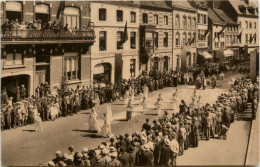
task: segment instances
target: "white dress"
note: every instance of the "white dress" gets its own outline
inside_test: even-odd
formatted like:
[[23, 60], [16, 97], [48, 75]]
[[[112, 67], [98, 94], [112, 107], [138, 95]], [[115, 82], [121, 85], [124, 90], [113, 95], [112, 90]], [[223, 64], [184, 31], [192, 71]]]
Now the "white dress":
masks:
[[141, 105], [143, 101], [143, 93], [140, 93], [139, 95], [140, 99], [139, 100], [139, 104]]
[[144, 86], [143, 91], [143, 95], [146, 99], [147, 97], [148, 91], [148, 87], [146, 86]]
[[113, 121], [113, 117], [112, 112], [111, 105], [109, 102], [107, 105], [107, 108], [106, 112], [109, 122], [112, 122]]
[[127, 90], [124, 96], [124, 105], [126, 106], [128, 104], [129, 100], [129, 92]]
[[177, 98], [178, 97], [174, 96], [172, 98], [172, 109], [173, 109], [172, 113], [176, 114], [180, 111], [178, 111]]
[[131, 91], [131, 100], [133, 103], [135, 96], [135, 92], [133, 88]]
[[108, 117], [106, 117], [104, 121], [104, 124], [102, 128], [101, 127], [101, 132], [99, 133], [103, 136], [101, 137], [110, 137], [112, 134], [111, 130], [111, 126], [110, 121]]
[[157, 112], [158, 117], [161, 117], [162, 115], [161, 108], [162, 110], [162, 100], [160, 100], [156, 102]]
[[89, 130], [91, 131], [95, 131], [100, 132], [100, 125], [98, 123], [97, 118], [97, 114], [95, 111], [91, 113], [89, 117]]

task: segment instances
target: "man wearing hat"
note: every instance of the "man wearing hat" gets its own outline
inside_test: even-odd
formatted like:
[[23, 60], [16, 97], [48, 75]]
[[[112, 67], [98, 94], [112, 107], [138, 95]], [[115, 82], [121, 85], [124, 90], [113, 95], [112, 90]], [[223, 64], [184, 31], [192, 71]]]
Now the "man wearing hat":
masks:
[[72, 145], [70, 145], [68, 149], [70, 152], [68, 155], [70, 155], [74, 156], [75, 154], [74, 149], [75, 151], [75, 147]]
[[119, 158], [118, 158], [121, 163], [122, 166], [129, 166], [130, 162], [130, 156], [128, 152], [127, 154], [125, 147], [122, 147], [121, 145], [120, 150], [120, 154]]
[[121, 166], [121, 164], [119, 160], [117, 160], [117, 156], [118, 156], [117, 152], [113, 152], [111, 155], [111, 160], [108, 165], [109, 166]]
[[27, 91], [24, 85], [21, 85], [20, 95], [22, 100], [26, 98], [27, 94]]
[[160, 161], [160, 165], [165, 166], [170, 166], [170, 159], [171, 151], [170, 140], [167, 138], [165, 138], [164, 141], [161, 152]]

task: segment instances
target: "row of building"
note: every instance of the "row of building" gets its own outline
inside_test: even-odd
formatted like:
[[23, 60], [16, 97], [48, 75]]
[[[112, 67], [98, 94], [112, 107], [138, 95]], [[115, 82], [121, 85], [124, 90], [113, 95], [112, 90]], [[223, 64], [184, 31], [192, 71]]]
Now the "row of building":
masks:
[[1, 17], [2, 25], [13, 20], [14, 24], [18, 22], [35, 24], [39, 20], [48, 24], [58, 23], [63, 27], [74, 29], [69, 32], [46, 30], [35, 30], [12, 28], [3, 31], [3, 25], [1, 36], [1, 86], [6, 88], [9, 95], [16, 95], [17, 86], [24, 85], [28, 90], [28, 95], [33, 95], [36, 87], [42, 83], [48, 82], [53, 90], [58, 87], [62, 77], [66, 77], [70, 86], [75, 86], [79, 84], [88, 85], [103, 82], [119, 83], [122, 78], [127, 79], [136, 77], [144, 71], [165, 71], [183, 69], [196, 63], [197, 55], [201, 55], [207, 58], [216, 58], [219, 49], [226, 59], [233, 57], [244, 60], [251, 51], [258, 48], [258, 7], [248, 0], [206, 1], [184, 0], [180, 1], [52, 1], [1, 1]]

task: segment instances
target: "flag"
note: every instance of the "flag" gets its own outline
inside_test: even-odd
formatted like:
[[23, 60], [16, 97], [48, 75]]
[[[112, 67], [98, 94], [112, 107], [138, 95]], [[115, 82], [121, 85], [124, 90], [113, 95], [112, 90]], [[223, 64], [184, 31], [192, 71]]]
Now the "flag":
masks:
[[207, 34], [208, 36], [209, 31], [208, 29], [203, 36], [203, 39], [206, 38]]
[[128, 39], [127, 25], [127, 20], [125, 26], [125, 27], [123, 35], [122, 43], [125, 43]]
[[57, 17], [56, 15], [57, 20], [59, 20], [61, 12], [64, 10], [65, 6], [65, 1], [60, 1], [60, 2], [57, 12]]
[[256, 31], [253, 37], [253, 39], [257, 40], [256, 39]]
[[189, 43], [190, 46], [193, 42], [194, 43], [195, 38], [195, 34], [192, 39]]
[[219, 40], [220, 40], [220, 36], [226, 27], [224, 25], [222, 29], [220, 32], [219, 31], [217, 35]]

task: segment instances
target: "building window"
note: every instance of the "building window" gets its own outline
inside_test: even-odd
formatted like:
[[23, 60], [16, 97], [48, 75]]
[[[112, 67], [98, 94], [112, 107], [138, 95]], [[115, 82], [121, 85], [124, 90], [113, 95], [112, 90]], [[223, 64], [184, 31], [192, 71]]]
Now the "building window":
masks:
[[147, 13], [143, 13], [142, 15], [142, 19], [143, 23], [146, 23], [147, 25], [148, 21], [148, 14]]
[[168, 33], [166, 32], [164, 32], [164, 36], [163, 41], [164, 42], [163, 45], [164, 47], [168, 47]]
[[23, 7], [22, 2], [8, 1], [6, 3], [6, 19], [8, 19], [10, 21], [16, 21], [16, 20], [20, 22], [22, 20], [23, 14], [22, 15], [23, 11]]
[[243, 22], [239, 21], [239, 28], [242, 28], [242, 23]]
[[123, 49], [123, 44], [122, 42], [123, 38], [122, 40], [123, 36], [123, 32], [122, 31], [118, 31], [117, 34], [117, 50]]
[[204, 24], [207, 24], [207, 17], [208, 16], [204, 15]]
[[256, 22], [254, 22], [254, 27], [256, 30]]
[[121, 10], [117, 10], [117, 22], [123, 22], [123, 11]]
[[198, 22], [199, 24], [200, 22], [200, 14], [197, 14]]
[[252, 43], [253, 42], [252, 38], [252, 34], [250, 34], [250, 39], [249, 37], [250, 41], [248, 42]]
[[41, 20], [41, 22], [46, 24], [48, 23], [50, 18], [49, 15], [50, 17], [49, 12], [49, 6], [45, 4], [36, 4], [35, 9], [35, 19], [37, 20]]
[[103, 9], [99, 9], [99, 21], [106, 21], [106, 9], [102, 8]]
[[183, 33], [183, 42], [182, 40], [184, 46], [186, 43], [186, 33]]
[[183, 16], [183, 28], [186, 28], [187, 27], [187, 23], [186, 16]]
[[194, 32], [193, 35], [193, 45], [195, 45], [196, 39], [196, 32]]
[[130, 35], [130, 48], [132, 49], [136, 49], [136, 32], [131, 32]]
[[198, 33], [198, 40], [201, 40], [201, 30], [199, 28]]
[[180, 28], [180, 17], [181, 16], [177, 15], [176, 16], [175, 24], [176, 28]]
[[79, 15], [80, 17], [80, 12], [78, 8], [72, 7], [66, 7], [64, 10], [64, 16], [63, 14], [64, 22], [64, 26], [66, 25], [70, 28], [75, 29], [79, 29], [80, 27], [80, 20]]
[[16, 66], [23, 65], [23, 57], [22, 53], [8, 53], [7, 55], [6, 53], [6, 58], [5, 65], [8, 66]]
[[164, 25], [168, 25], [168, 16], [164, 16]]
[[105, 51], [106, 49], [106, 32], [105, 31], [101, 31], [100, 33], [99, 31], [99, 50], [101, 51]]
[[180, 43], [180, 34], [178, 33], [176, 33], [175, 43], [176, 47], [179, 47]]
[[130, 73], [131, 77], [135, 77], [136, 61], [135, 59], [131, 59], [130, 62]]
[[191, 17], [188, 17], [188, 28], [192, 27], [191, 26]]
[[154, 24], [156, 24], [157, 26], [158, 22], [158, 15], [156, 14], [154, 14]]
[[181, 66], [180, 65], [180, 56], [178, 55], [176, 55], [176, 60], [177, 58], [176, 63], [177, 67]]
[[246, 34], [245, 37], [246, 39], [246, 43], [248, 43], [248, 34]]
[[247, 29], [248, 27], [248, 21], [245, 21], [246, 27]]
[[190, 44], [191, 40], [191, 33], [189, 33], [188, 36], [188, 41]]
[[154, 35], [154, 41], [155, 47], [159, 48], [158, 47], [158, 39], [159, 35], [158, 37], [158, 32], [155, 32]]
[[65, 57], [65, 73], [68, 80], [75, 80], [79, 79], [79, 75], [78, 64], [79, 60], [78, 57], [74, 56], [76, 57]]
[[249, 27], [251, 30], [252, 26], [252, 22], [249, 22]]
[[136, 23], [136, 12], [131, 12], [131, 23]]
[[229, 35], [225, 36], [227, 37], [227, 43], [230, 43], [229, 39]]

